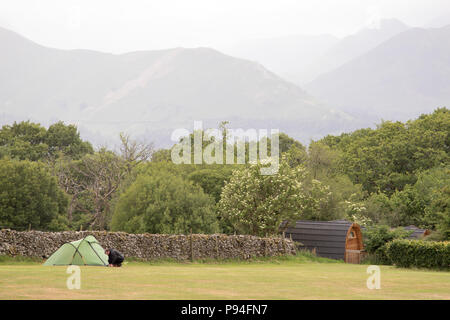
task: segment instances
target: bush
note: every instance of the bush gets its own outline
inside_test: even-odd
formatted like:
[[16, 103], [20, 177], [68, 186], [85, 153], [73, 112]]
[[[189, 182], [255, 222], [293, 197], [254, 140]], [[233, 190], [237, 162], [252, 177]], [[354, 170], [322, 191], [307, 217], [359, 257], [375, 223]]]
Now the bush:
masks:
[[9, 228], [20, 230], [27, 230], [30, 225], [32, 229], [39, 230], [49, 230], [54, 231], [67, 229], [64, 216], [66, 212], [68, 200], [66, 195], [59, 187], [56, 177], [51, 175], [46, 165], [40, 162], [22, 161], [3, 159], [0, 162], [0, 227]]
[[367, 257], [372, 263], [379, 264], [391, 264], [391, 262], [387, 255], [386, 250], [386, 244], [393, 240], [398, 239], [403, 239], [409, 236], [411, 233], [410, 231], [406, 231], [402, 228], [392, 229], [388, 226], [382, 225], [368, 228], [364, 233], [364, 245], [366, 252], [370, 255]]
[[387, 255], [394, 265], [401, 267], [414, 267], [440, 269], [450, 269], [450, 242], [436, 242], [417, 240], [412, 240], [398, 239], [387, 244]]
[[123, 231], [131, 233], [163, 233], [186, 234], [190, 232], [197, 233], [213, 233], [219, 231], [217, 217], [215, 211], [214, 200], [199, 187], [177, 175], [164, 170], [150, 175], [145, 174], [141, 175], [122, 193], [117, 201], [111, 223], [111, 230], [116, 231]]

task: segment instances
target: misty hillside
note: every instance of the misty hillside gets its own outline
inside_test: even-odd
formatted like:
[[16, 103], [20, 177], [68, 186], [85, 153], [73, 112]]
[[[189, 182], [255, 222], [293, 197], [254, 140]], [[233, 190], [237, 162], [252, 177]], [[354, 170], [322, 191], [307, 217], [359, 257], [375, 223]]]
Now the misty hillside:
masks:
[[285, 81], [256, 63], [231, 57], [214, 50], [205, 48], [187, 49], [180, 48], [156, 51], [146, 51], [117, 55], [81, 50], [59, 50], [42, 47], [7, 30], [0, 30], [1, 47], [9, 49], [0, 51], [0, 102], [3, 121], [14, 119], [31, 119], [46, 122], [61, 119], [69, 123], [77, 123], [83, 133], [95, 141], [109, 141], [121, 131], [145, 135], [158, 142], [167, 143], [173, 129], [183, 127], [192, 129], [193, 120], [203, 120], [208, 127], [215, 126], [222, 120], [231, 121], [231, 127], [254, 128], [277, 128], [305, 141], [329, 132], [338, 132], [353, 125], [345, 114], [333, 111], [320, 104], [299, 87]]
[[331, 35], [303, 36], [291, 36], [243, 41], [230, 48], [225, 52], [234, 56], [255, 61], [284, 78], [301, 86], [312, 81], [320, 75], [336, 68], [369, 51], [390, 38], [410, 28], [400, 21], [395, 19], [385, 19], [379, 21], [378, 25], [364, 28], [352, 35], [339, 39]]
[[298, 82], [302, 82], [310, 77], [306, 72], [312, 62], [321, 56], [338, 43], [339, 39], [331, 35], [299, 35], [242, 41], [225, 51], [234, 56], [251, 60], [261, 63], [265, 67], [286, 79]]
[[430, 112], [438, 107], [449, 106], [450, 98], [450, 26], [439, 29], [411, 29], [394, 37], [362, 56], [346, 64], [327, 74], [321, 76], [306, 87], [310, 92], [330, 105], [355, 115], [360, 115], [374, 119], [393, 119], [404, 120], [418, 115], [422, 113]]
[[427, 28], [440, 28], [450, 25], [450, 12], [446, 12], [431, 20], [423, 27]]
[[0, 98], [3, 112], [38, 118], [80, 116], [80, 111], [101, 103], [103, 94], [122, 85], [125, 80], [135, 78], [145, 66], [155, 60], [164, 53], [154, 52], [143, 55], [135, 54], [132, 58], [128, 55], [119, 56], [85, 50], [59, 50], [42, 47], [8, 30], [0, 29], [0, 45], [7, 50], [0, 50]]
[[410, 28], [400, 21], [395, 19], [385, 19], [379, 21], [379, 25], [368, 28], [364, 28], [356, 33], [342, 39], [323, 54], [313, 61], [304, 69], [302, 74], [297, 74], [296, 78], [291, 79], [295, 82], [302, 85], [313, 80], [320, 75], [330, 71], [362, 55], [394, 36]]

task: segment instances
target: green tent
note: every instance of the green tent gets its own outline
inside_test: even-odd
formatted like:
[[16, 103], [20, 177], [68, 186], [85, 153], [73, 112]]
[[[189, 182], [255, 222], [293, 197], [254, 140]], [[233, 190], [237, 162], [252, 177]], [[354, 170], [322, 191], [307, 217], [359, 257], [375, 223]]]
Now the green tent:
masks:
[[104, 250], [98, 242], [93, 236], [89, 235], [83, 239], [64, 244], [48, 258], [44, 265], [48, 266], [69, 265], [80, 265], [103, 266], [108, 265], [108, 256], [104, 252]]

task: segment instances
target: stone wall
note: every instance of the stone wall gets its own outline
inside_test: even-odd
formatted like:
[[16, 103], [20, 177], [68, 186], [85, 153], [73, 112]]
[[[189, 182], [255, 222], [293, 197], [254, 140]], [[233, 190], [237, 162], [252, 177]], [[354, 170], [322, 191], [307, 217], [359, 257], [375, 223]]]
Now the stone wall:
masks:
[[121, 252], [127, 257], [133, 257], [148, 260], [162, 259], [167, 258], [179, 260], [200, 259], [226, 259], [233, 258], [248, 259], [254, 257], [275, 256], [287, 254], [296, 254], [295, 244], [290, 239], [276, 238], [264, 238], [242, 235], [233, 235], [229, 236], [220, 234], [210, 235], [195, 234], [191, 235], [136, 234], [129, 234], [120, 232], [86, 231], [47, 232], [33, 231], [22, 232], [6, 229], [0, 231], [0, 255], [20, 255], [47, 258], [61, 246], [65, 243], [81, 239], [91, 234], [99, 241], [103, 248], [115, 248]]

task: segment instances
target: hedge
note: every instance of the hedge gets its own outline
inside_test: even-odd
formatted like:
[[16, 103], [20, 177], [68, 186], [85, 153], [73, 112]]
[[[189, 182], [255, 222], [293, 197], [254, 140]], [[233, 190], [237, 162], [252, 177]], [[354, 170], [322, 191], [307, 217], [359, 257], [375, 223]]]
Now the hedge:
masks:
[[395, 239], [387, 244], [387, 255], [394, 265], [401, 267], [415, 267], [439, 269], [450, 269], [450, 242], [441, 242], [417, 240]]

